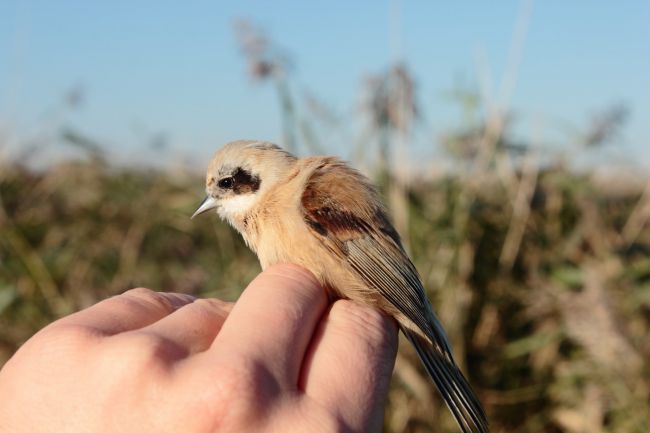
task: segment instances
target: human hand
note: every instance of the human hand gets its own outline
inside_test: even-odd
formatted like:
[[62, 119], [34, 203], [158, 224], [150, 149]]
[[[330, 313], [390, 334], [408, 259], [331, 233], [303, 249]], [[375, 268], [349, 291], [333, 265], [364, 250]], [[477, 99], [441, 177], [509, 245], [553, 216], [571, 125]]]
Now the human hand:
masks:
[[379, 431], [382, 425], [383, 409], [397, 347], [397, 331], [394, 322], [371, 308], [342, 300], [328, 308], [325, 292], [307, 271], [292, 265], [279, 265], [266, 270], [251, 283], [234, 305], [214, 299], [195, 299], [186, 295], [135, 289], [52, 323], [26, 342], [0, 372], [0, 431], [16, 433], [59, 432], [185, 432], [189, 433], [244, 432], [360, 432]]

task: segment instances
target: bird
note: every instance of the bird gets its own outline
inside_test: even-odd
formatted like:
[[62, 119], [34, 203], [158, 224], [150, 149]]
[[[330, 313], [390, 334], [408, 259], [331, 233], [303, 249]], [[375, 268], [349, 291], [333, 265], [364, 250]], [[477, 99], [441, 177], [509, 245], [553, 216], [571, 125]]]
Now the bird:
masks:
[[368, 178], [337, 157], [325, 156], [298, 158], [275, 144], [266, 141], [238, 140], [226, 144], [215, 153], [208, 165], [206, 176], [206, 196], [191, 217], [213, 210], [241, 234], [245, 242], [256, 254], [263, 269], [278, 263], [293, 263], [311, 271], [332, 299], [348, 299], [374, 307], [395, 319], [399, 328], [414, 347], [423, 365], [458, 424], [463, 433], [488, 433], [489, 429], [487, 418], [479, 400], [454, 360], [446, 334], [431, 306], [418, 273], [403, 247], [399, 235], [391, 223], [378, 191]]

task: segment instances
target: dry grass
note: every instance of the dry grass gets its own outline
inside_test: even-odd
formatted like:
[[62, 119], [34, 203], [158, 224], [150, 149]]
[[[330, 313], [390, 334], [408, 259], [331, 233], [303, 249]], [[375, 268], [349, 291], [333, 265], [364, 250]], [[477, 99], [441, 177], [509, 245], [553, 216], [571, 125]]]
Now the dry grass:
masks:
[[[650, 339], [650, 231], [638, 222], [646, 201], [641, 192], [609, 195], [593, 187], [591, 179], [552, 169], [538, 171], [527, 169], [510, 189], [488, 175], [480, 184], [460, 177], [410, 183], [407, 191], [409, 244], [435, 307], [447, 329], [461, 363], [485, 404], [494, 432], [650, 432]], [[195, 176], [112, 168], [97, 159], [84, 162], [69, 162], [38, 173], [15, 164], [0, 167], [0, 362], [7, 359], [24, 340], [51, 320], [134, 286], [233, 299], [259, 269], [255, 258], [231, 229], [213, 218], [190, 221], [188, 217], [202, 195], [200, 178]], [[413, 352], [402, 344], [384, 423], [386, 432], [454, 432], [458, 430], [423, 373]], [[635, 236], [624, 235], [632, 223]]]

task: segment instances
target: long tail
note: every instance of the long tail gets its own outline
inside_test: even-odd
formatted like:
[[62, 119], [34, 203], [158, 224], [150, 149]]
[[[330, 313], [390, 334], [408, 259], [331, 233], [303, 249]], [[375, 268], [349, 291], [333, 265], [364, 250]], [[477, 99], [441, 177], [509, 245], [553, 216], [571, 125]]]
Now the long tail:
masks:
[[445, 402], [457, 421], [463, 433], [489, 433], [487, 418], [481, 405], [470, 386], [459, 369], [450, 356], [435, 347], [429, 342], [416, 333], [404, 327], [400, 328], [414, 346], [425, 368], [437, 387]]

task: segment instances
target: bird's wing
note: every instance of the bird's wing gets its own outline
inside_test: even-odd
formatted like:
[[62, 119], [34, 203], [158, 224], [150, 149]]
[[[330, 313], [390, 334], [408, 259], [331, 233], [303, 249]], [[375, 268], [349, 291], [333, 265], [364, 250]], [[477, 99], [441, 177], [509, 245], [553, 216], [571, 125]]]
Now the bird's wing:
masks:
[[444, 354], [451, 356], [444, 330], [433, 314], [429, 315], [430, 307], [417, 271], [404, 251], [398, 234], [390, 223], [377, 192], [366, 177], [336, 158], [324, 158], [308, 180], [301, 199], [304, 220], [314, 233], [329, 249], [346, 262], [371, 289], [375, 289], [400, 312], [421, 329]]
[[402, 247], [399, 236], [390, 223], [375, 189], [363, 175], [335, 158], [325, 158], [316, 168], [308, 180], [301, 199], [304, 220], [314, 234], [335, 254], [348, 263], [369, 288], [377, 291], [391, 304], [422, 331], [428, 340], [403, 323], [399, 326], [415, 347], [425, 367], [464, 433], [484, 433], [489, 431], [485, 415], [478, 400], [453, 360], [444, 330], [431, 310], [418, 274]]

